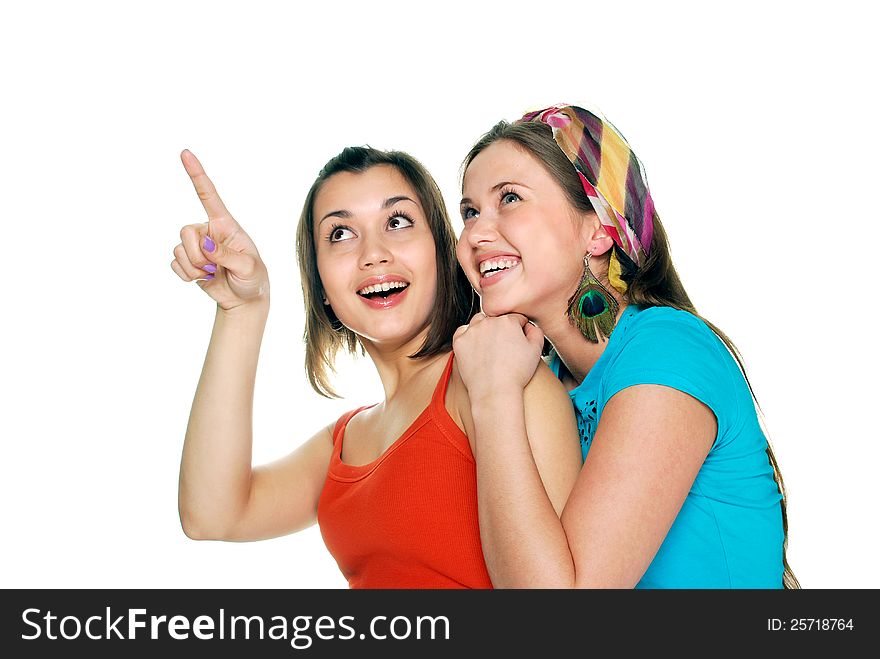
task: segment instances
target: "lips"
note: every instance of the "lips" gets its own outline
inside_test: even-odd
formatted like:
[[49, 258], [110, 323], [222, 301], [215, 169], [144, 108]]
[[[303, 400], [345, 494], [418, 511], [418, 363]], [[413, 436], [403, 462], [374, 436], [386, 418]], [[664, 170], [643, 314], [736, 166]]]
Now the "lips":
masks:
[[364, 280], [359, 284], [356, 291], [359, 297], [372, 308], [385, 309], [393, 306], [403, 299], [409, 287], [410, 283], [400, 275], [392, 274], [372, 276]]
[[496, 251], [483, 254], [477, 259], [476, 263], [477, 269], [480, 274], [480, 282], [482, 286], [489, 285], [495, 283], [521, 264], [520, 256], [509, 253]]

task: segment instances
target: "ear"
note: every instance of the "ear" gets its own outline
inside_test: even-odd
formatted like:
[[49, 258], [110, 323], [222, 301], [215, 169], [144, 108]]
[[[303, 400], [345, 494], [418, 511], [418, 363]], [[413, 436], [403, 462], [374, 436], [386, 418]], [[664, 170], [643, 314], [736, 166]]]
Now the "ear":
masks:
[[581, 235], [580, 237], [584, 253], [588, 252], [594, 256], [598, 256], [606, 253], [612, 248], [614, 243], [612, 238], [605, 228], [600, 222], [598, 216], [595, 212], [584, 213], [581, 229]]

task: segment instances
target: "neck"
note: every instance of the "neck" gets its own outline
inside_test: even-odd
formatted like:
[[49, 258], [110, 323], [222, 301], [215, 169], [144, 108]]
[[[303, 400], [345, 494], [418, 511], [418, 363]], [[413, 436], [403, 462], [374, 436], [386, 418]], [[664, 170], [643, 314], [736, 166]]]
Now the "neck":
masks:
[[[599, 343], [591, 343], [569, 320], [564, 312], [546, 319], [534, 319], [558, 354], [563, 364], [578, 384], [582, 382], [606, 349], [609, 339], [600, 339]], [[624, 301], [618, 298], [619, 306], [616, 322], [619, 322], [621, 316], [627, 305]]]
[[386, 344], [379, 344], [365, 339], [361, 339], [362, 344], [373, 362], [380, 378], [384, 391], [386, 403], [392, 401], [399, 392], [406, 391], [407, 387], [418, 375], [441, 359], [448, 358], [448, 352], [425, 359], [412, 359], [408, 356], [414, 354], [421, 348], [427, 335], [427, 328], [415, 337], [401, 344], [392, 345]]

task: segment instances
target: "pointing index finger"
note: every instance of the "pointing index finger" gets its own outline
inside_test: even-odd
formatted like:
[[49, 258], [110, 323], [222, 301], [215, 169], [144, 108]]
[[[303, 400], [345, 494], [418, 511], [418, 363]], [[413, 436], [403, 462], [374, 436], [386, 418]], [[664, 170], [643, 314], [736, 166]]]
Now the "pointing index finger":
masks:
[[181, 154], [181, 159], [207, 214], [209, 219], [217, 218], [230, 215], [219, 196], [215, 187], [207, 175], [198, 159], [188, 150], [184, 150]]

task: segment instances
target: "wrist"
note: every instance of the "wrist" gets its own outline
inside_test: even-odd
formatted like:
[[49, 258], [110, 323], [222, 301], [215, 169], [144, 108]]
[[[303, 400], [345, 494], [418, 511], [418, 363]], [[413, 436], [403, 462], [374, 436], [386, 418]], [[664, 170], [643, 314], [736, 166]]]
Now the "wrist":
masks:
[[515, 385], [502, 387], [482, 387], [474, 391], [469, 391], [471, 407], [474, 418], [481, 416], [488, 416], [496, 419], [499, 414], [506, 414], [512, 409], [522, 409], [524, 402], [524, 389]]
[[227, 319], [265, 319], [268, 315], [270, 305], [268, 293], [256, 298], [242, 303], [230, 308], [224, 308], [218, 302], [217, 309], [217, 317]]

